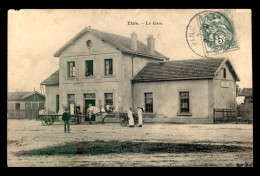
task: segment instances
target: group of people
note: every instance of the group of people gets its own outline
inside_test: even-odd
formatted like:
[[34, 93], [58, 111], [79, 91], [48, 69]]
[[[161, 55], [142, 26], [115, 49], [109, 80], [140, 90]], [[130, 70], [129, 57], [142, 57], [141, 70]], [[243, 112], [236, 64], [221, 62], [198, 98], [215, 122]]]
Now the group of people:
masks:
[[[66, 134], [67, 130], [69, 134], [70, 132], [70, 126], [69, 121], [70, 117], [69, 108], [65, 108], [65, 110], [62, 116], [62, 120], [64, 121], [64, 131]], [[144, 111], [145, 110], [141, 107], [137, 107], [138, 111], [138, 127], [142, 127], [143, 120], [142, 119], [142, 115]], [[131, 107], [128, 112], [129, 127], [134, 127], [134, 125], [133, 110]], [[90, 117], [91, 119], [91, 116]]]
[[[137, 107], [138, 111], [137, 110], [138, 114], [137, 112], [138, 116], [138, 127], [142, 127], [143, 120], [142, 119], [142, 115], [144, 111], [145, 110], [141, 107]], [[129, 126], [130, 128], [134, 127], [134, 122], [133, 113], [133, 109], [131, 108], [129, 108], [128, 115], [129, 122]]]

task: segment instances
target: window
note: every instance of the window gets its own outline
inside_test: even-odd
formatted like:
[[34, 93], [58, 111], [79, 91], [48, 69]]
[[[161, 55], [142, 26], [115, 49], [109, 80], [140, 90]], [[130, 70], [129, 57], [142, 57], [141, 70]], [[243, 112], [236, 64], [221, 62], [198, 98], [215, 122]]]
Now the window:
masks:
[[68, 62], [68, 77], [75, 77], [75, 62]]
[[189, 92], [180, 92], [180, 112], [183, 113], [188, 113], [190, 112], [189, 101]]
[[226, 68], [224, 68], [223, 71], [223, 78], [226, 78]]
[[145, 112], [148, 112], [153, 113], [153, 93], [144, 93], [145, 99]]
[[75, 95], [73, 94], [68, 94], [67, 99], [68, 97], [68, 108], [70, 108], [70, 104], [74, 104], [75, 102]]
[[105, 93], [105, 105], [113, 105], [113, 93]]
[[87, 40], [86, 43], [87, 47], [90, 48], [92, 47], [92, 41], [91, 40]]
[[112, 59], [105, 59], [105, 76], [113, 75], [113, 63]]
[[87, 76], [93, 76], [93, 60], [88, 60], [84, 63], [86, 63], [85, 66], [86, 64], [86, 69], [85, 76], [89, 77]]
[[45, 109], [44, 108], [44, 103], [39, 103], [39, 110]]
[[86, 93], [88, 94], [84, 94], [85, 99], [95, 99], [95, 93]]
[[20, 110], [20, 103], [15, 103], [15, 110]]

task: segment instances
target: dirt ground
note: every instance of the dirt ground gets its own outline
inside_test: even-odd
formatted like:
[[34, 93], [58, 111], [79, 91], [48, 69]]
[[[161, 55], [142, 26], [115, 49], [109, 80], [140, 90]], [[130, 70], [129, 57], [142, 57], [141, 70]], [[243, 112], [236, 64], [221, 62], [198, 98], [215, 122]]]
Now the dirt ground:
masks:
[[[142, 128], [134, 127], [136, 128], [123, 127], [118, 123], [108, 123], [104, 124], [96, 123], [90, 125], [86, 122], [79, 125], [71, 125], [71, 133], [64, 133], [63, 122], [56, 122], [50, 126], [43, 126], [41, 121], [29, 120], [8, 120], [8, 139], [7, 143], [8, 147], [8, 166], [11, 167], [101, 167], [152, 167], [156, 166], [169, 167], [195, 167], [199, 166], [204, 167], [230, 167], [253, 166], [253, 128], [252, 124], [164, 124], [144, 124]], [[39, 156], [17, 156], [16, 153], [22, 151], [26, 151], [40, 149], [53, 146], [62, 145], [69, 142], [96, 141], [97, 140], [112, 141], [149, 142], [183, 144], [192, 144], [236, 146], [251, 148], [248, 150], [234, 152], [190, 152], [176, 153], [172, 152], [140, 153], [112, 153], [95, 155], [87, 154]]]

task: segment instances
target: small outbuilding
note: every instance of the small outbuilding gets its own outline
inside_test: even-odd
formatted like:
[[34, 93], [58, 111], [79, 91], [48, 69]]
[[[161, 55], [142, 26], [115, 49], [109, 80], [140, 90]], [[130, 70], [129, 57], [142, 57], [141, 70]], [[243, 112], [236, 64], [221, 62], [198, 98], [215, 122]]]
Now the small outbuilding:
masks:
[[243, 96], [245, 97], [244, 100], [244, 104], [243, 102], [240, 106], [241, 117], [245, 120], [253, 120], [253, 92], [252, 88], [242, 88], [244, 89], [240, 92], [239, 96]]
[[44, 109], [45, 97], [46, 96], [36, 91], [32, 91], [34, 92], [8, 92], [8, 105], [7, 118], [14, 119], [26, 119], [24, 118], [30, 119], [35, 118], [39, 111], [40, 110]]

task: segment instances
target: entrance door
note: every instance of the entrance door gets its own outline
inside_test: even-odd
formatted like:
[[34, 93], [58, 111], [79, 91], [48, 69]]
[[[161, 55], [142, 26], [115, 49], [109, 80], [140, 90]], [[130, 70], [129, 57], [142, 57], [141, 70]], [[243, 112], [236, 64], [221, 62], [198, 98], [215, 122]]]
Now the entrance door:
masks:
[[25, 103], [25, 117], [29, 119], [31, 119], [31, 103]]
[[[85, 100], [85, 109], [86, 111], [89, 107], [94, 106], [95, 106], [95, 99], [92, 100], [88, 99], [89, 100]], [[95, 115], [93, 115], [92, 114], [91, 121], [95, 121], [96, 119], [95, 120]], [[86, 119], [87, 121], [89, 120], [87, 119]]]
[[36, 118], [36, 116], [38, 113], [38, 103], [32, 103], [32, 118]]

